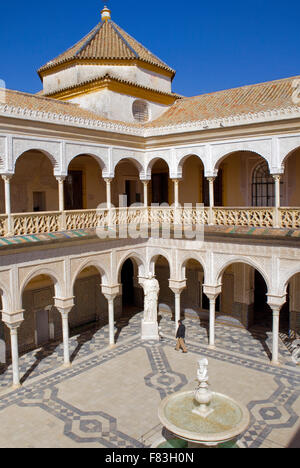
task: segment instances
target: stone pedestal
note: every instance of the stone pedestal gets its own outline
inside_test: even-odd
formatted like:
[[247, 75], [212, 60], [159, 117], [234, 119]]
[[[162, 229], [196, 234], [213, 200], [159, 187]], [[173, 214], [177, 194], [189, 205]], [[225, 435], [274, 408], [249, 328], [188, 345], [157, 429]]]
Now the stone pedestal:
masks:
[[144, 320], [142, 320], [141, 335], [141, 339], [144, 340], [159, 340], [158, 325], [158, 323], [156, 322], [148, 322]]

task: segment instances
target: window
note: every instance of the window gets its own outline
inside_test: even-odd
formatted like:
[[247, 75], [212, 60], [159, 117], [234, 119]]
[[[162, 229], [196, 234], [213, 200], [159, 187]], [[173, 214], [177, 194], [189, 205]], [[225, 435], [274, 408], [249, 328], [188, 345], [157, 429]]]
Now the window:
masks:
[[132, 111], [134, 119], [139, 122], [147, 122], [149, 119], [149, 113], [148, 104], [144, 101], [139, 100], [135, 100], [133, 103], [132, 107]]
[[275, 205], [275, 187], [273, 178], [270, 173], [267, 162], [265, 161], [258, 164], [254, 170], [253, 174], [252, 183], [252, 206], [256, 206], [269, 207]]

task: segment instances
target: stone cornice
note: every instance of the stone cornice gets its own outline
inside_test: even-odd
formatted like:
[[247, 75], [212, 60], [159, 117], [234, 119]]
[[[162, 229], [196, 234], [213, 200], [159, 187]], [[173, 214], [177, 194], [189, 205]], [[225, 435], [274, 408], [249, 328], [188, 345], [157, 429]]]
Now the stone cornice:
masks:
[[143, 138], [183, 133], [205, 131], [209, 129], [214, 129], [271, 122], [283, 120], [294, 119], [300, 118], [300, 106], [291, 106], [271, 110], [261, 111], [256, 113], [238, 114], [222, 118], [195, 121], [157, 127], [148, 125], [144, 126], [133, 125], [111, 121], [106, 121], [96, 120], [50, 112], [35, 110], [8, 105], [4, 103], [0, 103], [0, 115], [4, 117], [9, 117], [41, 122], [65, 125], [103, 131], [131, 135]]

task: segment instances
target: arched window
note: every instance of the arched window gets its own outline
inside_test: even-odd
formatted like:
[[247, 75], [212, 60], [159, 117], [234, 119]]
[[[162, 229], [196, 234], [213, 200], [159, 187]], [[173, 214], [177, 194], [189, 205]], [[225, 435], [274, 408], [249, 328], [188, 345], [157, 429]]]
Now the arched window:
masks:
[[133, 103], [132, 107], [132, 111], [134, 119], [139, 122], [147, 122], [149, 119], [149, 111], [147, 102], [140, 100], [135, 100]]
[[269, 171], [268, 163], [265, 160], [257, 165], [253, 172], [252, 185], [252, 206], [258, 206], [269, 207], [275, 205], [275, 187], [274, 180]]

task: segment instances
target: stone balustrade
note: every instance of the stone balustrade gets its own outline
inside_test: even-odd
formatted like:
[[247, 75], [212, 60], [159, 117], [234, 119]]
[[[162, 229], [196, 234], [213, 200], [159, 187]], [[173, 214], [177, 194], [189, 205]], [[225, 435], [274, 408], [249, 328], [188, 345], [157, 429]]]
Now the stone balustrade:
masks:
[[300, 229], [300, 208], [285, 208], [241, 207], [237, 208], [225, 207], [212, 207], [198, 207], [179, 208], [169, 207], [139, 207], [102, 209], [93, 209], [69, 211], [41, 212], [12, 214], [9, 224], [7, 215], [0, 215], [0, 237], [11, 236], [30, 235], [80, 229], [90, 229], [107, 226], [142, 225], [148, 225], [171, 226], [179, 224], [184, 226], [193, 225], [242, 226], [274, 228]]

